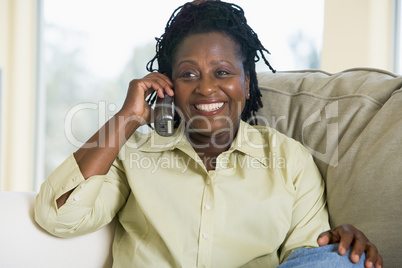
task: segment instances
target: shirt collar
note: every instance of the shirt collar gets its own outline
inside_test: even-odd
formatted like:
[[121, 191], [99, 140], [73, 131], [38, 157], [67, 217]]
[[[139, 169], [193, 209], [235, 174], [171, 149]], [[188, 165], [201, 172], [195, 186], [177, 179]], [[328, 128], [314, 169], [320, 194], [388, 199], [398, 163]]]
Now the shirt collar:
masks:
[[269, 135], [269, 128], [261, 126], [253, 126], [241, 120], [239, 126], [237, 134], [229, 150], [230, 151], [238, 151], [244, 154], [252, 157], [256, 159], [260, 162], [265, 165], [269, 165]]
[[[238, 131], [228, 151], [229, 153], [236, 151], [255, 158], [264, 165], [268, 165], [269, 159], [269, 128], [258, 126], [252, 126], [245, 122], [240, 120]], [[177, 149], [181, 150], [189, 155], [193, 155], [195, 151], [188, 141], [185, 132], [185, 128], [183, 120], [172, 136], [168, 137], [163, 137], [159, 135], [154, 131], [149, 133], [149, 137], [146, 142], [141, 145], [138, 149], [141, 151], [150, 152], [160, 152]]]
[[148, 139], [138, 148], [140, 151], [151, 152], [161, 152], [171, 150], [178, 148], [185, 150], [189, 149], [190, 146], [193, 151], [193, 149], [187, 140], [185, 133], [185, 129], [183, 121], [181, 122], [178, 128], [174, 132], [172, 136], [167, 137], [163, 137], [157, 134], [155, 130], [151, 131], [148, 135]]

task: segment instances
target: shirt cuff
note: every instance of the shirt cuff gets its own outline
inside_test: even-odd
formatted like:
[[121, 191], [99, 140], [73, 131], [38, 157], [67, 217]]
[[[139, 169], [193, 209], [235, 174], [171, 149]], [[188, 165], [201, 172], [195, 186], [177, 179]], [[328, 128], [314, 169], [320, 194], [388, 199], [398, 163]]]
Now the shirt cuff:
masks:
[[[53, 190], [54, 194], [54, 200], [56, 200], [61, 196], [67, 192], [73, 189], [74, 190], [67, 200], [66, 204], [82, 206], [87, 207], [92, 207], [98, 195], [104, 181], [104, 176], [93, 176], [85, 180], [73, 155], [71, 155], [53, 172], [52, 172], [48, 178], [48, 182]], [[64, 205], [58, 210], [62, 211], [64, 206]]]

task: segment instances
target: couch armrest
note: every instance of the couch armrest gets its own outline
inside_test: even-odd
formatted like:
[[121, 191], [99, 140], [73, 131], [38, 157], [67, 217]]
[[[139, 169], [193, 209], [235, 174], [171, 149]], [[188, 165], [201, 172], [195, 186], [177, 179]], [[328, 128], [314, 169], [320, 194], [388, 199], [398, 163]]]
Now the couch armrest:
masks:
[[112, 257], [111, 250], [114, 233], [114, 222], [96, 232], [78, 237], [67, 239], [58, 238], [49, 234], [38, 226], [34, 220], [33, 215], [33, 207], [35, 198], [37, 193], [31, 192], [0, 192], [0, 228], [1, 232], [0, 245], [0, 267], [39, 267], [43, 268], [50, 267], [97, 267], [112, 267]]

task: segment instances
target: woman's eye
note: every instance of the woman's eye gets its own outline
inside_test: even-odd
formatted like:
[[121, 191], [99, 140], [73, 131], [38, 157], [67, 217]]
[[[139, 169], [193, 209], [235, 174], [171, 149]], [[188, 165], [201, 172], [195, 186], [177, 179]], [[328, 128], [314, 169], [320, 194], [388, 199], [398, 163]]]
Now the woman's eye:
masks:
[[221, 76], [222, 75], [227, 75], [230, 73], [224, 70], [220, 70], [216, 72], [218, 73], [217, 74]]
[[181, 77], [184, 78], [192, 78], [196, 76], [194, 73], [190, 72], [186, 72], [182, 74]]

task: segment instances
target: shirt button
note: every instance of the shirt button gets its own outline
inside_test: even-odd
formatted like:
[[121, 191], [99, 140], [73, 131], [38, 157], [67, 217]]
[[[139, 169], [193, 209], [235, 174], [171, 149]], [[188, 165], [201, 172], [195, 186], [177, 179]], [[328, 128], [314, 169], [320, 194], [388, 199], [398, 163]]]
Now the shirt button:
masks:
[[85, 183], [82, 183], [80, 186], [80, 188], [84, 188], [85, 187]]
[[207, 239], [209, 237], [208, 233], [203, 233], [202, 235], [204, 239]]
[[208, 185], [211, 184], [211, 180], [209, 178], [206, 182]]
[[81, 198], [77, 195], [75, 195], [73, 199], [75, 200], [73, 201], [77, 201]]
[[207, 204], [207, 205], [204, 206], [205, 210], [209, 211], [210, 209], [211, 211], [211, 206]]

